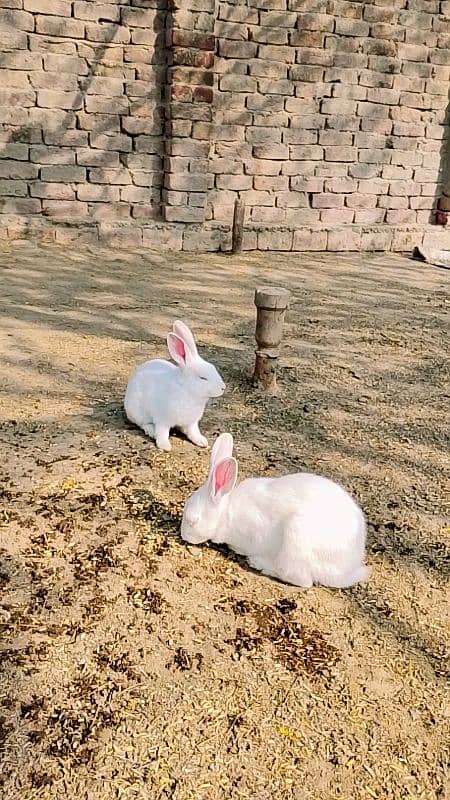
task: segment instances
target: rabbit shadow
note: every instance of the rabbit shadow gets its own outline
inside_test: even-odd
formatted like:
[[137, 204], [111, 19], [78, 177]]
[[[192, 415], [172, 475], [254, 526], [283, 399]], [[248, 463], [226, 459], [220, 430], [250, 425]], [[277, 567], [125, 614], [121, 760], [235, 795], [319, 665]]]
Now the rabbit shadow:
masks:
[[307, 591], [304, 587], [296, 586], [285, 582], [275, 576], [269, 575], [256, 569], [249, 564], [246, 557], [237, 553], [232, 550], [225, 544], [217, 544], [210, 542], [204, 544], [208, 549], [221, 554], [227, 561], [238, 565], [245, 572], [259, 579], [265, 579], [271, 581], [286, 590], [301, 592]]
[[256, 576], [261, 574], [248, 564], [246, 557], [234, 552], [225, 544], [216, 544], [212, 542], [208, 542], [204, 544], [208, 549], [218, 553], [228, 561], [237, 564], [246, 572]]
[[[114, 431], [125, 430], [137, 434], [137, 438], [143, 442], [145, 441], [156, 448], [155, 440], [147, 435], [139, 426], [131, 422], [127, 417], [122, 402], [115, 401], [101, 401], [94, 406], [92, 415], [93, 419], [105, 425], [109, 430]], [[170, 436], [186, 442], [191, 442], [188, 438], [182, 431], [177, 428], [170, 429]]]

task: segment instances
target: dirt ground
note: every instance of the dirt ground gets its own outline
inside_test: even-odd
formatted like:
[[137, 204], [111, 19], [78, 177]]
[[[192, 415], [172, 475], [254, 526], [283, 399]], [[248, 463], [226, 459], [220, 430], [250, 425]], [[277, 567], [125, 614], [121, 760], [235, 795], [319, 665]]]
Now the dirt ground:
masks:
[[[241, 800], [430, 799], [446, 797], [449, 723], [448, 668], [449, 549], [448, 328], [449, 272], [399, 256], [255, 254], [242, 257], [173, 255], [37, 246], [21, 242], [1, 248], [0, 599], [0, 794], [6, 799], [129, 800]], [[217, 365], [227, 384], [227, 394], [209, 404], [201, 428], [211, 441], [222, 430], [234, 433], [241, 477], [313, 470], [341, 481], [361, 503], [368, 517], [370, 583], [348, 590], [296, 589], [257, 574], [223, 548], [185, 546], [177, 533], [184, 499], [204, 480], [209, 454], [177, 436], [168, 455], [123, 419], [122, 402], [127, 379], [135, 365], [149, 357], [166, 356], [165, 334], [176, 317], [192, 325], [202, 353]], [[254, 360], [254, 286], [269, 283], [289, 287], [295, 297], [287, 317], [280, 369], [280, 396], [268, 398], [254, 391], [247, 380]]]

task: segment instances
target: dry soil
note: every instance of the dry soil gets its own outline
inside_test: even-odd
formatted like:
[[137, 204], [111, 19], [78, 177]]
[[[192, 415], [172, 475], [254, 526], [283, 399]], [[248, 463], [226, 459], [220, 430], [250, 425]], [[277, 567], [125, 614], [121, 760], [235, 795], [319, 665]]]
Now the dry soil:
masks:
[[[399, 256], [255, 254], [241, 257], [172, 255], [43, 246], [20, 242], [1, 249], [0, 571], [0, 793], [9, 800], [160, 800], [311, 800], [444, 799], [448, 745], [448, 475], [448, 326], [449, 272]], [[184, 500], [207, 475], [208, 453], [175, 435], [171, 454], [162, 453], [123, 417], [121, 400], [132, 368], [148, 357], [166, 356], [165, 335], [176, 317], [192, 326], [203, 354], [217, 365], [227, 383], [227, 395], [209, 404], [201, 428], [211, 441], [223, 429], [234, 433], [241, 477], [309, 470], [340, 480], [362, 504], [368, 519], [369, 584], [347, 590], [298, 590], [257, 574], [223, 548], [185, 546], [178, 531]], [[280, 395], [266, 398], [248, 383], [254, 357], [254, 286], [270, 283], [290, 288], [293, 294], [280, 361]]]

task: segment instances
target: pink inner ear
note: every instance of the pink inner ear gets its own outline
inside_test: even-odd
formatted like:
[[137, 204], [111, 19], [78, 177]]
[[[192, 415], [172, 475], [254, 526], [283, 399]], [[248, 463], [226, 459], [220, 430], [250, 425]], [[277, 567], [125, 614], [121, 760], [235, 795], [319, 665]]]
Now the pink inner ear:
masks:
[[177, 336], [178, 335], [173, 335], [172, 343], [174, 343], [174, 347], [175, 351], [180, 358], [184, 361], [186, 360], [186, 352], [185, 345], [182, 339]]
[[229, 485], [232, 481], [234, 476], [233, 463], [231, 460], [227, 459], [219, 463], [216, 468], [214, 474], [214, 489], [216, 494], [222, 489]]

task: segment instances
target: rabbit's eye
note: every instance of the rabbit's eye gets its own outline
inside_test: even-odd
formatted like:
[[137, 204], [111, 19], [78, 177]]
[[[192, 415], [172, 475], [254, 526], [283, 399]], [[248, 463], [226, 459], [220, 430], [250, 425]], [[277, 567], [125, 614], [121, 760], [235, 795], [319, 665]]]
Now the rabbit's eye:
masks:
[[207, 378], [203, 376], [199, 376], [201, 380], [202, 380], [206, 381], [207, 379]]

